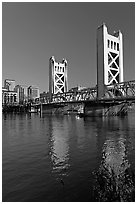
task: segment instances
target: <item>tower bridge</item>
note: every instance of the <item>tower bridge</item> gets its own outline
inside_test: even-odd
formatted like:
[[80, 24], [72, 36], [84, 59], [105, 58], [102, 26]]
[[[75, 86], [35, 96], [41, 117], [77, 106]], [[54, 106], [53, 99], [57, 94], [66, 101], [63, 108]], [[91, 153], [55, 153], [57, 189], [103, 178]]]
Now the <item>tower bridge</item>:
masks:
[[118, 114], [120, 109], [127, 111], [127, 105], [130, 101], [130, 104], [135, 102], [135, 80], [124, 82], [123, 69], [123, 39], [121, 31], [116, 32], [112, 35], [108, 34], [107, 26], [104, 24], [97, 28], [97, 86], [92, 88], [87, 88], [80, 90], [72, 91], [68, 91], [67, 71], [68, 67], [67, 60], [63, 59], [60, 63], [56, 62], [55, 58], [51, 57], [49, 61], [49, 94], [44, 103], [41, 103], [42, 110], [47, 110], [47, 112], [58, 112], [58, 109], [64, 110], [67, 105], [67, 109], [76, 110], [76, 109], [80, 112], [85, 114], [89, 112], [100, 112], [101, 109], [101, 114], [105, 112], [112, 112], [110, 110], [111, 108], [113, 113], [117, 111], [114, 110], [117, 109]]
[[87, 101], [98, 101], [98, 102], [103, 100], [106, 101], [124, 101], [122, 100], [130, 101], [134, 101], [135, 99], [135, 80], [132, 81], [124, 82], [112, 85], [108, 85], [104, 87], [105, 91], [103, 92], [105, 93], [103, 97], [99, 98], [97, 96], [97, 87], [93, 88], [89, 88], [78, 91], [73, 91], [61, 93], [59, 93], [52, 95], [52, 101], [50, 101], [50, 96], [45, 103], [45, 104], [52, 103], [67, 103]]

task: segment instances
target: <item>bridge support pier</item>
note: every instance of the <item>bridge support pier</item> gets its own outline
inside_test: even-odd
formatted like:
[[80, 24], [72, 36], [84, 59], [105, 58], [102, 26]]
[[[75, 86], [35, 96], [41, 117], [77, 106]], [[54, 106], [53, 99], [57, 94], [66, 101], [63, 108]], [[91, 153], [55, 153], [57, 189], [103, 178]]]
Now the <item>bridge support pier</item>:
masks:
[[82, 103], [72, 103], [64, 104], [66, 103], [62, 104], [61, 103], [55, 104], [57, 103], [53, 104], [54, 103], [50, 104], [52, 103], [48, 104], [41, 104], [40, 110], [40, 114], [42, 117], [42, 114], [52, 114], [50, 115], [59, 114], [64, 114], [62, 115], [70, 114], [74, 114], [83, 113], [84, 108], [84, 104]]
[[93, 117], [98, 116], [96, 117], [109, 116], [121, 116], [119, 115], [123, 116], [128, 114], [128, 108], [129, 104], [128, 103], [114, 104], [105, 104], [97, 103], [93, 105], [91, 104], [85, 104], [83, 116], [88, 116]]

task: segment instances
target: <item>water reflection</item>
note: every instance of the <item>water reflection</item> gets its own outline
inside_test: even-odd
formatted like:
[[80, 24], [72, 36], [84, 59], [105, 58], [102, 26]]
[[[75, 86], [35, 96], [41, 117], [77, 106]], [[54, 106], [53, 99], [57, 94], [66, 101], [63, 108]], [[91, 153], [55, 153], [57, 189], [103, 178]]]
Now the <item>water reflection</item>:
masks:
[[[93, 187], [94, 200], [97, 201], [134, 201], [135, 191], [134, 192], [135, 187], [134, 174], [130, 167], [132, 167], [131, 166], [127, 158], [127, 152], [126, 139], [127, 133], [125, 127], [129, 127], [127, 117], [126, 119], [116, 118], [116, 117], [112, 119], [110, 118], [103, 119], [102, 125], [101, 127], [101, 123], [97, 123], [100, 127], [100, 129], [106, 130], [103, 128], [107, 127], [107, 132], [105, 132], [105, 137], [106, 137], [102, 150], [102, 160], [100, 166], [98, 170], [93, 172], [95, 180], [94, 189]], [[122, 132], [123, 128], [125, 130]], [[100, 132], [99, 135], [97, 136], [100, 136]], [[114, 133], [115, 130], [115, 135]]]
[[[40, 118], [38, 114], [14, 115], [8, 114], [3, 117], [3, 175], [3, 201], [39, 201], [71, 202], [107, 201], [134, 201], [134, 177], [132, 170], [134, 171], [134, 117], [131, 116], [119, 119], [115, 117], [109, 118], [81, 118], [70, 116], [51, 116], [46, 115]], [[94, 170], [94, 174], [90, 173]]]
[[66, 176], [67, 174], [67, 170], [69, 167], [69, 153], [68, 136], [67, 132], [65, 129], [65, 123], [67, 122], [64, 118], [60, 116], [59, 118], [59, 115], [56, 121], [53, 116], [49, 118], [49, 128], [50, 128], [49, 132], [50, 136], [49, 143], [50, 148], [49, 153], [52, 164], [52, 172], [56, 174], [58, 174], [58, 176]]

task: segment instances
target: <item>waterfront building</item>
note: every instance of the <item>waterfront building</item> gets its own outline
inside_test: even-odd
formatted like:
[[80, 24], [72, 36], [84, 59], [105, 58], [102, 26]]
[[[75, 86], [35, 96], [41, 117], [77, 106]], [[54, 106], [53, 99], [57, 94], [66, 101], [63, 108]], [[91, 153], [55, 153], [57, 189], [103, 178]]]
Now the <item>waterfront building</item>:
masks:
[[28, 100], [28, 86], [24, 85], [21, 85], [22, 88], [24, 92], [24, 102], [27, 102]]
[[49, 92], [42, 92], [44, 93], [40, 93], [40, 101], [41, 103], [45, 103], [49, 102]]
[[27, 102], [28, 100], [28, 90], [27, 92], [28, 87], [24, 85], [17, 85], [15, 86], [15, 90], [17, 93], [17, 102], [21, 104]]
[[31, 101], [35, 101], [38, 97], [39, 99], [40, 94], [39, 96], [39, 88], [35, 86], [29, 86], [28, 89], [28, 100]]
[[67, 92], [68, 88], [67, 71], [67, 60], [65, 59], [62, 60], [62, 62], [56, 62], [55, 58], [53, 57], [55, 56], [52, 56], [49, 61], [49, 93], [51, 97], [53, 93], [54, 94], [55, 94]]
[[17, 92], [13, 91], [10, 91], [4, 87], [2, 89], [2, 105], [12, 105], [17, 103]]
[[8, 90], [9, 91], [14, 91], [15, 85], [15, 80], [9, 79], [5, 79], [4, 84], [4, 88]]
[[97, 28], [97, 71], [98, 97], [102, 97], [104, 94], [104, 85], [109, 85], [117, 83], [123, 82], [123, 39], [121, 31], [116, 32], [115, 31], [113, 35], [111, 35], [108, 33], [107, 26], [104, 24]]

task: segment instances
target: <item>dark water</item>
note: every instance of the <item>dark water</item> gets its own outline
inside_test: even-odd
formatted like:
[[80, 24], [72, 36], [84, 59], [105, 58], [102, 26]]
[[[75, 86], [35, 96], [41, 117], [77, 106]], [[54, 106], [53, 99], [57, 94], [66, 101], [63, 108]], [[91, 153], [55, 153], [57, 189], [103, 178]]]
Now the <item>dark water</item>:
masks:
[[134, 201], [134, 181], [135, 159], [135, 115], [133, 111], [127, 116], [122, 118], [118, 117], [102, 118], [79, 118], [76, 116], [44, 116], [41, 118], [38, 114], [26, 115], [12, 114], [3, 115], [2, 122], [3, 129], [2, 142], [2, 148], [3, 152], [2, 159], [2, 200], [14, 202], [39, 201], [69, 201], [67, 202], [75, 201], [79, 202], [84, 201], [130, 201]]

